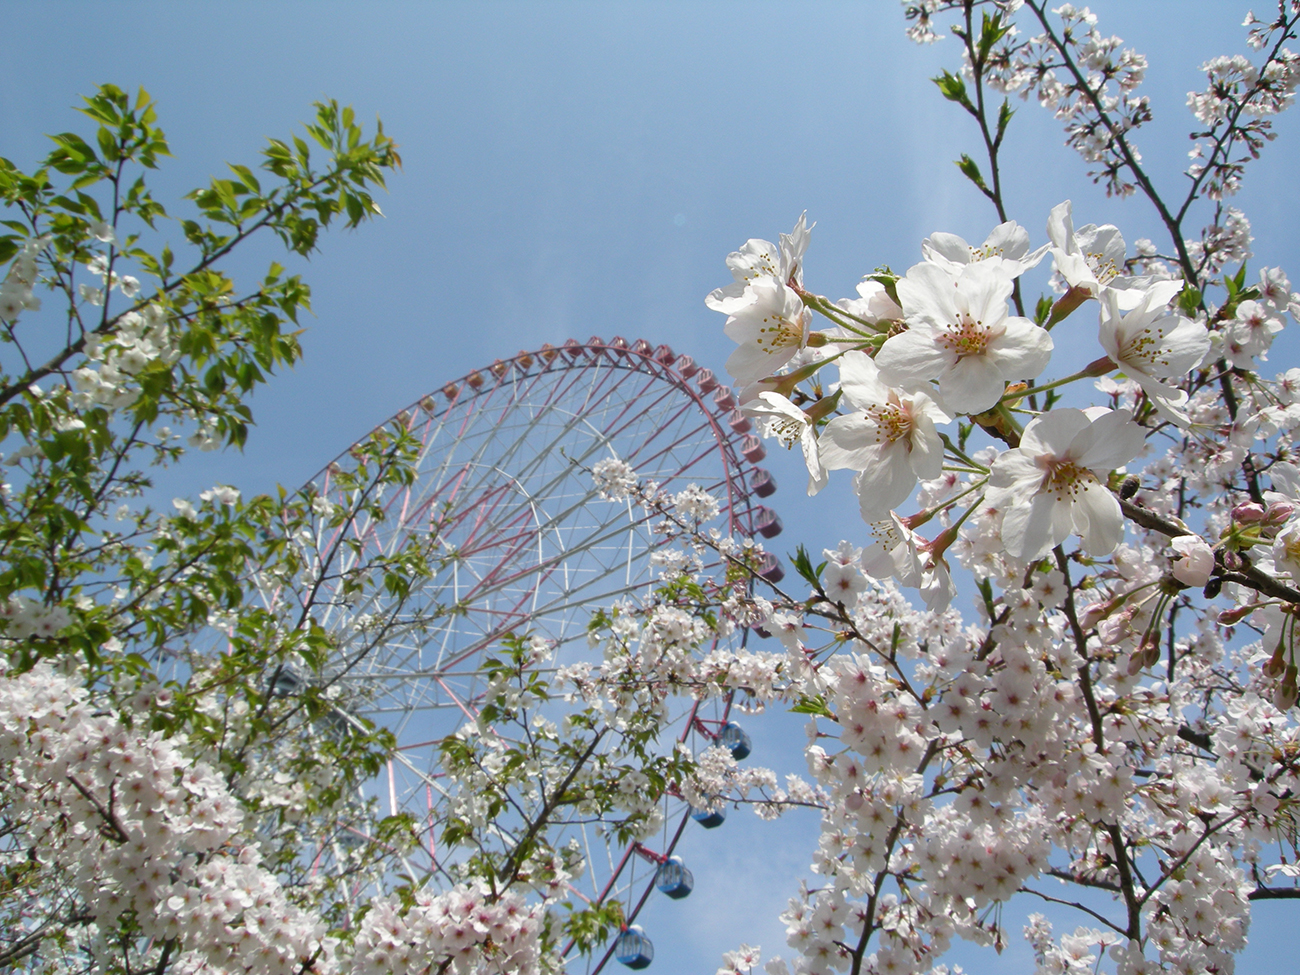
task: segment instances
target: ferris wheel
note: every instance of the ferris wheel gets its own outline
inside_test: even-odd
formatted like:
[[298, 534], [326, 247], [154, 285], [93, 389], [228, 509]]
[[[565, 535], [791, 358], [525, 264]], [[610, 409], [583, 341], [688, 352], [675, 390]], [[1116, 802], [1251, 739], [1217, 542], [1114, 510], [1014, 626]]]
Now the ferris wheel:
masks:
[[[413, 481], [383, 495], [380, 508], [333, 526], [332, 565], [322, 567], [322, 579], [345, 579], [352, 566], [396, 553], [414, 533], [434, 533], [441, 557], [432, 578], [402, 605], [401, 618], [361, 654], [353, 651], [355, 619], [383, 616], [382, 595], [368, 603], [326, 598], [320, 604], [337, 607], [338, 618], [322, 617], [319, 623], [342, 637], [337, 675], [348, 715], [367, 718], [394, 734], [398, 747], [373, 792], [384, 812], [412, 815], [424, 839], [414, 871], [437, 869], [441, 855], [435, 839], [444, 800], [438, 743], [476, 716], [487, 687], [483, 662], [509, 633], [540, 637], [553, 649], [548, 668], [576, 662], [587, 653], [587, 624], [594, 611], [647, 591], [656, 578], [649, 555], [661, 543], [644, 509], [600, 498], [589, 471], [597, 461], [616, 456], [671, 493], [696, 483], [720, 500], [720, 528], [735, 535], [773, 537], [782, 527], [775, 513], [760, 502], [777, 488], [770, 474], [756, 465], [765, 453], [730, 389], [685, 355], [616, 337], [607, 343], [597, 338], [519, 354], [446, 384], [377, 429], [399, 424], [419, 441]], [[673, 854], [692, 811], [666, 796], [668, 828], [656, 847], [640, 843], [618, 844], [587, 826], [573, 828], [586, 867], [574, 893], [591, 904], [620, 898], [630, 924], [656, 887], [674, 898], [690, 892], [690, 874]], [[748, 750], [725, 700], [710, 716], [688, 703], [672, 729], [677, 739], [701, 738]], [[313, 482], [318, 496], [353, 511], [358, 490], [353, 449], [325, 468]], [[648, 965], [648, 939], [634, 925], [593, 959], [596, 972], [612, 954], [632, 967]], [[780, 564], [770, 556], [760, 571], [773, 582], [782, 576]], [[705, 827], [718, 822], [697, 815]]]

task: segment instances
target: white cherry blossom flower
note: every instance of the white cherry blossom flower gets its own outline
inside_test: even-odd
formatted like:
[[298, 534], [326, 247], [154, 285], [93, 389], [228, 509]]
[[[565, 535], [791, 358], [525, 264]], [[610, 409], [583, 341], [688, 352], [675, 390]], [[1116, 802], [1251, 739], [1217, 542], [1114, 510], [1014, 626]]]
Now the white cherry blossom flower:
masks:
[[[872, 324], [881, 326], [882, 331], [891, 322], [902, 320], [904, 316], [903, 311], [892, 299], [883, 285], [878, 281], [867, 279], [860, 282], [856, 287], [859, 297], [854, 299], [841, 299], [836, 302], [836, 306], [860, 319]], [[828, 330], [828, 336], [838, 332], [847, 340], [860, 341], [861, 337], [839, 330]]]
[[1028, 231], [1012, 220], [996, 226], [979, 247], [971, 246], [962, 238], [954, 234], [937, 232], [922, 242], [922, 254], [925, 260], [956, 274], [965, 266], [975, 263], [988, 263], [1014, 279], [1040, 262], [1051, 245], [1045, 244], [1034, 250], [1030, 251]]
[[1019, 558], [1034, 559], [1063, 541], [1072, 531], [1080, 534], [1084, 550], [1094, 555], [1110, 554], [1123, 538], [1123, 519], [1119, 504], [1105, 484], [1107, 473], [1134, 458], [1144, 446], [1144, 432], [1125, 411], [1058, 409], [1037, 418], [1027, 425], [1018, 448], [1001, 453], [992, 466], [988, 504], [1004, 509], [1001, 538], [1008, 553]]
[[724, 326], [725, 333], [739, 345], [726, 362], [726, 370], [741, 384], [750, 384], [773, 373], [792, 359], [808, 343], [810, 316], [798, 294], [791, 288], [771, 277], [756, 280], [746, 291], [749, 301], [735, 308]]
[[89, 229], [91, 235], [101, 242], [113, 244], [117, 241], [116, 235], [113, 227], [105, 221], [99, 220], [91, 223]]
[[956, 584], [951, 577], [951, 571], [946, 559], [941, 555], [931, 550], [926, 552], [922, 565], [922, 572], [919, 589], [922, 598], [928, 610], [934, 613], [941, 613], [946, 610], [957, 592]]
[[1260, 299], [1267, 302], [1280, 314], [1285, 313], [1292, 298], [1289, 279], [1281, 267], [1269, 268], [1265, 267], [1260, 269], [1260, 282], [1258, 286], [1260, 293]]
[[1029, 320], [1007, 314], [1013, 283], [1011, 278], [984, 262], [966, 266], [955, 279], [935, 264], [916, 264], [896, 285], [907, 316], [908, 330], [888, 338], [875, 358], [883, 382], [908, 389], [936, 379], [944, 405], [957, 413], [978, 413], [993, 407], [1002, 395], [1006, 382], [1036, 377], [1048, 364], [1053, 345], [1050, 335]]
[[1186, 425], [1188, 417], [1184, 407], [1188, 398], [1186, 392], [1161, 381], [1168, 378], [1182, 377], [1201, 363], [1210, 347], [1209, 333], [1203, 325], [1169, 310], [1168, 303], [1182, 288], [1182, 282], [1161, 280], [1144, 289], [1105, 290], [1102, 296], [1099, 341], [1113, 362], [1143, 389], [1159, 410], [1179, 425]]
[[706, 307], [730, 315], [750, 301], [745, 294], [750, 285], [765, 277], [783, 285], [792, 279], [797, 283], [802, 283], [802, 261], [809, 242], [812, 227], [806, 224], [806, 211], [798, 220], [791, 234], [781, 234], [779, 247], [764, 239], [750, 239], [737, 251], [729, 255], [726, 262], [735, 280], [729, 285], [714, 290], [705, 299]]
[[826, 593], [833, 602], [842, 602], [847, 608], [855, 606], [861, 593], [866, 590], [868, 583], [862, 572], [854, 564], [845, 564], [835, 561], [828, 561], [822, 573], [821, 582]]
[[201, 493], [200, 498], [205, 501], [214, 501], [223, 505], [232, 506], [239, 501], [241, 493], [238, 489], [228, 485], [217, 484], [212, 488]]
[[736, 975], [749, 972], [758, 966], [761, 956], [759, 948], [742, 943], [736, 951], [724, 953], [724, 965], [717, 970], [717, 975]]
[[864, 548], [861, 559], [863, 569], [869, 576], [879, 579], [896, 577], [901, 585], [909, 587], [919, 587], [921, 583], [922, 563], [917, 536], [891, 511], [888, 518], [868, 523], [868, 530], [872, 538], [872, 543]]
[[822, 465], [828, 470], [847, 468], [861, 472], [856, 480], [863, 518], [871, 523], [887, 516], [889, 511], [907, 499], [918, 479], [932, 479], [942, 474], [943, 444], [934, 424], [951, 420], [924, 392], [910, 393], [884, 385], [879, 376], [879, 370], [871, 358], [861, 352], [849, 351], [839, 360], [843, 398], [856, 411], [830, 420], [818, 441]]
[[628, 498], [636, 488], [638, 480], [635, 470], [625, 461], [616, 457], [607, 457], [593, 464], [592, 473], [593, 481], [602, 498], [609, 500], [620, 501]]
[[1120, 231], [1113, 225], [1098, 226], [1090, 224], [1075, 230], [1073, 225], [1071, 201], [1067, 200], [1053, 208], [1049, 215], [1047, 233], [1052, 245], [1052, 253], [1056, 269], [1070, 289], [1078, 288], [1095, 297], [1116, 278], [1123, 273], [1126, 250]]
[[1175, 579], [1189, 587], [1205, 587], [1214, 568], [1214, 558], [1213, 549], [1198, 535], [1183, 535], [1172, 538], [1170, 544], [1178, 554], [1172, 565], [1172, 573]]
[[1229, 323], [1224, 333], [1224, 350], [1234, 367], [1253, 371], [1257, 368], [1256, 359], [1265, 360], [1274, 338], [1284, 327], [1284, 321], [1266, 302], [1247, 300], [1238, 304], [1236, 318]]
[[810, 474], [807, 492], [810, 496], [818, 493], [827, 482], [828, 475], [820, 459], [817, 436], [813, 420], [801, 409], [786, 397], [778, 393], [766, 391], [759, 393], [756, 399], [743, 407], [745, 413], [758, 419], [764, 436], [777, 438], [788, 450], [797, 442], [801, 445], [806, 465]]
[[1289, 572], [1293, 579], [1300, 580], [1300, 518], [1292, 518], [1276, 536], [1272, 549], [1274, 564], [1278, 570]]

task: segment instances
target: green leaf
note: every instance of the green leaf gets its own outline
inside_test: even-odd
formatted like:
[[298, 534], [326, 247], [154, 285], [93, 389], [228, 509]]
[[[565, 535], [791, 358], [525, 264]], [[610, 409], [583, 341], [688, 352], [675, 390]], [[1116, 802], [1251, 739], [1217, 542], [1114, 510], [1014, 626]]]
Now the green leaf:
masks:
[[1245, 285], [1247, 270], [1247, 263], [1243, 261], [1236, 275], [1231, 279], [1232, 283], [1230, 290], [1234, 294], [1242, 290]]
[[343, 194], [343, 200], [348, 216], [348, 227], [356, 227], [366, 216], [366, 208], [360, 199], [355, 194]]
[[1202, 293], [1197, 289], [1189, 287], [1185, 287], [1178, 297], [1178, 306], [1186, 315], [1194, 317], [1199, 311], [1202, 300]]
[[261, 193], [260, 184], [252, 172], [247, 166], [231, 164], [228, 167], [237, 174], [250, 192], [257, 194]]
[[826, 563], [824, 562], [814, 569], [806, 549], [801, 544], [794, 555], [789, 557], [799, 575], [815, 587], [820, 587], [820, 574]]
[[955, 163], [961, 172], [987, 196], [992, 196], [984, 181], [977, 164], [969, 155], [964, 154]]
[[995, 145], [1000, 145], [1008, 125], [1011, 119], [1015, 114], [1015, 110], [1011, 108], [1008, 100], [1004, 99], [999, 109], [996, 132]]
[[116, 162], [120, 157], [117, 141], [111, 131], [104, 127], [100, 127], [97, 132], [97, 140], [104, 159], [110, 162]]
[[800, 697], [799, 701], [788, 710], [793, 713], [811, 714], [831, 718], [835, 716], [828, 706], [823, 696], [804, 696]]
[[84, 172], [88, 167], [99, 162], [96, 153], [82, 138], [74, 133], [62, 133], [51, 137], [58, 147], [47, 156], [47, 162], [51, 167], [64, 174], [74, 175]]
[[86, 194], [78, 191], [76, 195], [81, 205], [81, 212], [85, 213], [97, 220], [102, 220], [103, 217], [97, 200]]
[[969, 99], [964, 81], [961, 77], [945, 70], [940, 75], [931, 79], [939, 89], [944, 98], [957, 103], [968, 109], [974, 111]]
[[1000, 13], [991, 14], [985, 13], [983, 15], [979, 42], [977, 46], [978, 62], [981, 66], [985, 63], [991, 50], [996, 43], [1006, 36], [1010, 29], [1010, 24], [1003, 25]]

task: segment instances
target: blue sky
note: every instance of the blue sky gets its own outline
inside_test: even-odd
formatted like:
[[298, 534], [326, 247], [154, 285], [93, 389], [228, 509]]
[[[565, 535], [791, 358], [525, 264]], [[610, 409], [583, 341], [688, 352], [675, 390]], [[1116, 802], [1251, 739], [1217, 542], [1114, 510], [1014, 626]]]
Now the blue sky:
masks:
[[[925, 79], [957, 63], [953, 42], [920, 49], [905, 39], [899, 6], [889, 0], [802, 3], [736, 2], [117, 3], [0, 1], [9, 42], [0, 69], [0, 154], [28, 166], [46, 149], [41, 134], [80, 126], [68, 108], [102, 81], [150, 90], [177, 158], [155, 179], [155, 195], [171, 201], [230, 162], [252, 162], [266, 137], [286, 135], [320, 97], [352, 104], [361, 118], [382, 117], [406, 161], [380, 202], [388, 218], [353, 233], [329, 235], [304, 272], [316, 295], [304, 362], [254, 399], [258, 426], [244, 455], [203, 456], [177, 478], [178, 491], [229, 481], [251, 492], [301, 483], [370, 427], [450, 379], [515, 351], [592, 335], [665, 342], [720, 372], [730, 346], [702, 296], [728, 279], [724, 256], [750, 236], [774, 238], [806, 209], [817, 224], [807, 262], [807, 285], [835, 299], [878, 264], [909, 267], [927, 233], [946, 229], [978, 242], [996, 221], [990, 207], [959, 177], [950, 160], [976, 148], [972, 127]], [[741, 941], [762, 942], [768, 956], [784, 947], [775, 916], [805, 864], [810, 821], [767, 826], [734, 814], [724, 828], [695, 839], [696, 894], [656, 914], [657, 970], [714, 971], [721, 953]], [[1152, 60], [1146, 85], [1158, 122], [1137, 138], [1159, 186], [1180, 189], [1191, 118], [1183, 106], [1187, 90], [1204, 86], [1196, 65], [1216, 54], [1244, 51], [1243, 6], [1218, 0], [1093, 3], [1103, 23]], [[1119, 223], [1129, 241], [1159, 231], [1143, 202], [1106, 200], [1048, 116], [1028, 103], [1013, 121], [1007, 171], [1008, 207], [1038, 243], [1051, 205], [1072, 198], [1077, 223]], [[1300, 274], [1294, 118], [1284, 117], [1237, 203], [1254, 222], [1256, 260]], [[803, 476], [790, 457], [772, 457], [788, 545], [833, 546], [849, 498], [847, 484], [833, 484], [814, 507], [798, 496]], [[1258, 975], [1284, 970], [1264, 919], [1281, 911], [1260, 910], [1243, 966]], [[753, 724], [756, 762], [802, 741], [798, 721]], [[980, 971], [1027, 970], [1027, 951], [1015, 941], [1003, 957], [980, 957]], [[233, 269], [250, 275], [276, 254], [269, 244]], [[1294, 344], [1283, 343], [1272, 359], [1279, 370], [1295, 364]], [[1080, 336], [1080, 354], [1093, 359], [1090, 334]]]

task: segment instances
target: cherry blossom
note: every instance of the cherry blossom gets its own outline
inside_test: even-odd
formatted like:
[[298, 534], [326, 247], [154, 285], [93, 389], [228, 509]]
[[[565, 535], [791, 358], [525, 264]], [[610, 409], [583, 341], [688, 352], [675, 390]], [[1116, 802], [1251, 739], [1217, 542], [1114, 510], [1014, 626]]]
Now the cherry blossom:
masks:
[[751, 285], [766, 277], [783, 286], [793, 280], [797, 283], [802, 282], [802, 261], [810, 239], [811, 227], [807, 225], [805, 213], [799, 218], [791, 234], [781, 234], [778, 247], [763, 239], [750, 239], [737, 251], [728, 256], [726, 263], [735, 280], [731, 284], [713, 291], [706, 298], [706, 307], [730, 316], [750, 300], [746, 293]]
[[1051, 245], [1045, 244], [1031, 251], [1028, 232], [1012, 220], [996, 226], [980, 246], [973, 246], [954, 234], [936, 232], [922, 242], [922, 253], [925, 260], [945, 268], [954, 273], [959, 273], [962, 267], [975, 263], [987, 262], [1009, 277], [1015, 278], [1039, 264]]
[[1143, 448], [1143, 431], [1126, 412], [1096, 408], [1088, 410], [1060, 409], [1038, 417], [1027, 426], [1016, 449], [1002, 453], [994, 463], [990, 480], [989, 503], [1003, 508], [1002, 539], [1010, 555], [1031, 560], [1060, 543], [1073, 531], [1080, 535], [1085, 551], [1100, 556], [1112, 552], [1122, 539], [1124, 522], [1117, 502], [1106, 486], [1107, 473], [1133, 459]]
[[879, 520], [908, 497], [918, 478], [931, 479], [942, 473], [943, 448], [935, 424], [951, 420], [924, 392], [907, 393], [882, 383], [875, 362], [863, 353], [850, 350], [840, 360], [841, 390], [845, 401], [854, 408], [854, 412], [835, 417], [826, 426], [817, 441], [822, 465], [827, 470], [848, 468], [860, 472], [856, 482], [862, 516], [868, 522]]
[[1170, 545], [1179, 554], [1172, 564], [1172, 572], [1175, 579], [1187, 586], [1200, 588], [1206, 585], [1213, 571], [1215, 562], [1213, 550], [1201, 537], [1193, 535], [1181, 535], [1171, 540]]
[[1048, 219], [1047, 234], [1051, 242], [1051, 251], [1056, 269], [1069, 289], [1078, 289], [1090, 297], [1098, 297], [1103, 288], [1115, 281], [1123, 272], [1126, 251], [1123, 239], [1118, 229], [1112, 225], [1097, 226], [1090, 224], [1075, 230], [1072, 218], [1072, 203], [1067, 200], [1053, 208]]
[[[867, 323], [887, 328], [890, 323], [903, 320], [904, 315], [903, 310], [893, 300], [884, 286], [878, 281], [868, 279], [859, 282], [856, 288], [859, 298], [841, 299], [835, 305]], [[826, 332], [848, 341], [861, 338], [852, 335], [840, 327]]]
[[1209, 333], [1203, 325], [1169, 310], [1168, 303], [1183, 287], [1182, 282], [1154, 282], [1145, 289], [1105, 289], [1102, 296], [1099, 341], [1113, 362], [1141, 387], [1151, 401], [1174, 422], [1185, 426], [1188, 420], [1184, 406], [1187, 400], [1186, 392], [1162, 381], [1171, 378], [1180, 378], [1201, 364], [1210, 348]]
[[872, 541], [862, 552], [862, 565], [868, 575], [881, 579], [895, 577], [904, 586], [919, 588], [921, 584], [922, 562], [917, 536], [891, 511], [889, 518], [869, 523], [867, 529]]
[[1050, 335], [1025, 318], [1008, 315], [1007, 301], [1013, 289], [1012, 278], [983, 262], [965, 266], [956, 278], [934, 264], [916, 264], [896, 286], [906, 314], [909, 329], [886, 340], [875, 358], [881, 380], [891, 386], [916, 388], [934, 379], [939, 386], [939, 401], [948, 409], [961, 413], [981, 412], [994, 406], [1002, 395], [1007, 381], [1034, 378], [1047, 366], [1053, 345]]
[[809, 473], [808, 494], [815, 495], [827, 482], [827, 472], [820, 458], [820, 449], [815, 425], [811, 417], [787, 398], [779, 393], [765, 391], [758, 394], [757, 400], [746, 404], [743, 409], [745, 413], [758, 419], [765, 436], [775, 437], [787, 449], [792, 447], [796, 442], [800, 444]]
[[1225, 336], [1225, 351], [1235, 367], [1252, 370], [1257, 369], [1257, 361], [1265, 360], [1274, 338], [1285, 327], [1281, 317], [1268, 303], [1248, 299], [1238, 305], [1235, 318], [1229, 323]]
[[726, 369], [739, 383], [748, 384], [770, 375], [788, 362], [808, 343], [811, 318], [798, 294], [791, 288], [772, 277], [760, 277], [746, 288], [743, 303], [733, 307], [725, 326], [726, 335], [740, 345], [727, 360]]

